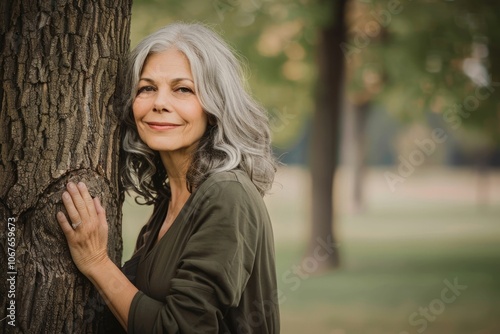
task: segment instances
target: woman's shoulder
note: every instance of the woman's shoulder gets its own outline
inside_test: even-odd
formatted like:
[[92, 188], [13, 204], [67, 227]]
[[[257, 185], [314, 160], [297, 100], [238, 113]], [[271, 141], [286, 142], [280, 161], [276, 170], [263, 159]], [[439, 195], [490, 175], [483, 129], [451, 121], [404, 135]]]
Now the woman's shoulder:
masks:
[[206, 179], [204, 183], [211, 184], [209, 183], [227, 182], [225, 181], [234, 182], [243, 182], [250, 181], [250, 179], [246, 172], [243, 171], [239, 169], [232, 169], [232, 170], [217, 172], [212, 174]]
[[261, 198], [260, 194], [255, 186], [250, 179], [247, 173], [238, 169], [233, 170], [218, 172], [211, 175], [200, 185], [198, 192], [205, 195], [214, 195], [214, 193], [219, 197], [226, 198], [229, 200], [235, 200], [235, 198], [248, 197], [256, 197]]
[[[200, 186], [194, 195], [191, 205], [193, 212], [201, 217], [210, 217], [210, 219], [201, 221], [205, 225], [212, 223], [219, 225], [237, 226], [240, 224], [247, 224], [256, 228], [269, 221], [269, 217], [266, 206], [262, 197], [253, 183], [245, 172], [240, 170], [231, 170], [222, 172], [215, 173], [207, 178]], [[206, 215], [207, 211], [211, 214]]]

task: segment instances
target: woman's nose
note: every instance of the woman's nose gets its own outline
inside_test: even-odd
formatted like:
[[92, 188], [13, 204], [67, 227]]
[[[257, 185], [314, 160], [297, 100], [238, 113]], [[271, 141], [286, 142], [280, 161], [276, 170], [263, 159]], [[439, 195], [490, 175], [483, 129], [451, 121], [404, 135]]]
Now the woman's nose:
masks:
[[171, 110], [171, 105], [169, 99], [168, 93], [166, 92], [158, 91], [158, 93], [154, 102], [153, 109], [154, 112], [170, 112]]

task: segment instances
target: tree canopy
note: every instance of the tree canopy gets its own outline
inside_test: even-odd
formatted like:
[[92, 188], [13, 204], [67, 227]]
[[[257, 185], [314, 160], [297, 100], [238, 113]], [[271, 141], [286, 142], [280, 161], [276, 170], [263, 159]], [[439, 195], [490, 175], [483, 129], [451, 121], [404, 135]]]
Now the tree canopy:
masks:
[[[497, 16], [500, 11], [500, 3], [483, 0], [473, 2], [462, 0], [351, 0], [346, 12], [350, 27], [349, 42], [339, 46], [344, 52], [348, 69], [346, 94], [356, 104], [368, 100], [380, 104], [396, 117], [408, 120], [422, 118], [427, 113], [439, 114], [447, 124], [462, 130], [481, 129], [490, 138], [500, 142], [499, 120], [500, 86], [500, 65], [494, 61], [499, 58], [500, 48], [496, 42], [500, 39]], [[175, 20], [200, 21], [216, 27], [243, 57], [249, 67], [248, 78], [252, 91], [271, 113], [275, 145], [286, 149], [296, 141], [312, 116], [317, 69], [316, 58], [317, 31], [328, 19], [326, 6], [332, 6], [332, 1], [306, 0], [290, 0], [270, 1], [260, 0], [170, 1], [136, 0], [133, 7], [132, 44], [148, 33]]]

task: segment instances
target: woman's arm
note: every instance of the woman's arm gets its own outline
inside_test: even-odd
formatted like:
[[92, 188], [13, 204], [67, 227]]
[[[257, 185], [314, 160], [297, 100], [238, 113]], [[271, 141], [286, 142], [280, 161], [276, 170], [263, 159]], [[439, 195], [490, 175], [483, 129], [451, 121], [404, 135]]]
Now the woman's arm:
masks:
[[127, 329], [129, 309], [133, 298], [138, 290], [109, 258], [107, 252], [108, 228], [105, 211], [98, 198], [92, 199], [85, 184], [81, 182], [76, 185], [72, 183], [67, 184], [67, 190], [62, 196], [70, 221], [66, 217], [61, 211], [57, 215], [57, 219], [67, 239], [70, 251], [74, 262], [80, 271], [93, 283], [123, 327]]
[[124, 329], [127, 330], [128, 322], [128, 314], [132, 300], [138, 290], [127, 278], [115, 264], [108, 258], [106, 262], [93, 267], [87, 278], [92, 282]]

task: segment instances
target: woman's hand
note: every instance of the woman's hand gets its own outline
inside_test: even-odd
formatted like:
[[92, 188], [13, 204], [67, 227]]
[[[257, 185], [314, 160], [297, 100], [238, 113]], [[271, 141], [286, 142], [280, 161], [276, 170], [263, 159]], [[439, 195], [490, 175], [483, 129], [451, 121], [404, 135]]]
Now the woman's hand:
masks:
[[62, 199], [69, 216], [70, 222], [62, 212], [57, 213], [57, 219], [67, 239], [73, 261], [81, 272], [88, 277], [92, 269], [97, 268], [100, 264], [104, 264], [109, 260], [107, 252], [108, 227], [106, 219], [105, 211], [98, 198], [91, 197], [85, 184], [81, 182], [76, 185], [70, 182], [67, 186], [67, 190], [62, 194]]

